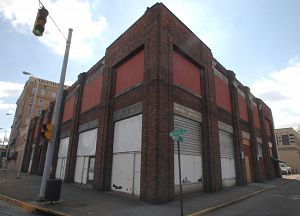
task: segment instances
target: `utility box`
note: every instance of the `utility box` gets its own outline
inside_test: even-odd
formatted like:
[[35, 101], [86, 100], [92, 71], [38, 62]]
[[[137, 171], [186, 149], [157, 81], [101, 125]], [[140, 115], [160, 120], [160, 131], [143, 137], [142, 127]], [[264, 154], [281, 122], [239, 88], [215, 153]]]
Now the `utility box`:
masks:
[[51, 202], [52, 204], [52, 201], [58, 201], [60, 198], [61, 190], [62, 180], [58, 179], [50, 179], [46, 182], [45, 199]]

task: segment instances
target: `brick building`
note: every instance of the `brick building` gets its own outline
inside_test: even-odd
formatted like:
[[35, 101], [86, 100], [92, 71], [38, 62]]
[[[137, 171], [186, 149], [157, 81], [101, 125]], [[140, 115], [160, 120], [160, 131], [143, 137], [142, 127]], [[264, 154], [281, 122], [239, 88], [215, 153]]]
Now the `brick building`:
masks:
[[187, 132], [181, 145], [183, 193], [202, 191], [215, 192], [227, 187], [261, 181], [280, 177], [276, 160], [278, 156], [275, 144], [273, 120], [271, 110], [264, 102], [252, 95], [249, 88], [241, 84], [235, 77], [235, 73], [226, 69], [214, 58], [210, 49], [161, 3], [157, 3], [146, 11], [132, 26], [107, 48], [105, 57], [95, 64], [88, 72], [79, 74], [77, 81], [65, 92], [63, 109], [61, 115], [60, 132], [55, 151], [53, 166], [56, 178], [60, 178], [67, 182], [74, 182], [82, 184], [91, 184], [95, 190], [106, 191], [110, 190], [132, 194], [149, 203], [164, 203], [174, 199], [178, 190], [178, 178], [177, 149], [169, 135], [174, 128], [185, 128]]
[[287, 166], [291, 166], [293, 173], [299, 173], [300, 171], [300, 135], [292, 128], [277, 128], [279, 129], [275, 129], [275, 133], [277, 144], [279, 157], [281, 161], [286, 162]]
[[[41, 114], [42, 110], [47, 108], [49, 103], [50, 102], [55, 100], [58, 87], [58, 83], [33, 77], [30, 77], [26, 83], [25, 82], [24, 88], [17, 102], [17, 106], [12, 127], [11, 133], [9, 141], [10, 148], [10, 152], [14, 153], [14, 158], [16, 158], [15, 164], [11, 162], [11, 167], [17, 169], [20, 160], [21, 154], [23, 150], [25, 145], [28, 128], [30, 122], [35, 116], [39, 116]], [[35, 93], [37, 91], [36, 97], [34, 100]], [[30, 112], [31, 113], [31, 120], [30, 117]]]

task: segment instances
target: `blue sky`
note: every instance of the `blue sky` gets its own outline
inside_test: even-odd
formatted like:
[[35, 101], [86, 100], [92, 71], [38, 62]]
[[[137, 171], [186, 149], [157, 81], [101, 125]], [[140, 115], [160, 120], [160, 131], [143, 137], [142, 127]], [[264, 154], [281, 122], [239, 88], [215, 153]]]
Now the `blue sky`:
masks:
[[[296, 0], [279, 1], [239, 0], [167, 0], [162, 2], [180, 19], [203, 41], [210, 47], [215, 58], [228, 69], [234, 71], [238, 79], [245, 85], [249, 86], [254, 95], [264, 100], [272, 109], [276, 127], [297, 127], [300, 123], [300, 96], [299, 92], [300, 72], [300, 15], [298, 11], [300, 7], [300, 2]], [[23, 75], [21, 71], [26, 70], [41, 78], [58, 82], [66, 42], [49, 18], [46, 25], [46, 29], [43, 37], [35, 37], [31, 32], [37, 11], [39, 7], [38, 0], [0, 0], [0, 56], [1, 60], [0, 93], [0, 128], [10, 129], [14, 116], [5, 116], [6, 112], [14, 114], [15, 104], [28, 77]], [[144, 13], [147, 7], [151, 7], [157, 1], [149, 0], [92, 0], [44, 0], [43, 3], [66, 37], [69, 27], [74, 28], [66, 79], [68, 84], [76, 80], [79, 73], [86, 71], [105, 55], [105, 49]], [[3, 138], [3, 131], [0, 131], [0, 138]]]

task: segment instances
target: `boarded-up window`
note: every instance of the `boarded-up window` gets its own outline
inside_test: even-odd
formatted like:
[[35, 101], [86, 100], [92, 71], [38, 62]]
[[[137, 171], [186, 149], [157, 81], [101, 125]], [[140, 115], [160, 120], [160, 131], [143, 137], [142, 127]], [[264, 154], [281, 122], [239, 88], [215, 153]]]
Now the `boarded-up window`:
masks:
[[254, 120], [254, 124], [256, 128], [260, 128], [259, 115], [258, 110], [256, 106], [254, 106], [253, 109]]
[[248, 122], [248, 115], [247, 108], [246, 99], [239, 94], [238, 95], [238, 100], [239, 108], [240, 118], [245, 121]]
[[67, 98], [66, 102], [65, 100], [64, 109], [63, 119], [62, 122], [63, 122], [67, 121], [73, 117], [74, 107], [75, 100], [75, 96], [71, 96], [70, 98]]
[[173, 54], [173, 74], [174, 84], [176, 84], [198, 95], [201, 95], [200, 76], [200, 72], [199, 68], [181, 55], [174, 51]]
[[142, 82], [144, 78], [144, 51], [141, 51], [126, 61], [117, 68], [116, 83], [116, 87], [115, 94], [117, 95], [129, 89]]
[[102, 74], [92, 79], [85, 83], [83, 91], [83, 95], [81, 107], [81, 113], [82, 113], [95, 106], [101, 102], [102, 83], [103, 79], [103, 75]]
[[218, 106], [229, 112], [231, 112], [231, 104], [229, 87], [227, 82], [219, 77], [215, 75], [214, 78], [215, 82], [216, 96], [216, 102]]

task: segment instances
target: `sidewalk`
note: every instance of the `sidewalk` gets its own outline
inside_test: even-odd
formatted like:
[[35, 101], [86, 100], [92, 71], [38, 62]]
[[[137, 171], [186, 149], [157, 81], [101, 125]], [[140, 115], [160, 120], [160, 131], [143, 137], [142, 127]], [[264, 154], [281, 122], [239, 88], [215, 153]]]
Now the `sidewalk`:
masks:
[[[173, 216], [180, 215], [179, 206], [179, 201], [174, 201], [167, 204], [159, 205], [151, 205], [123, 195], [119, 195], [113, 192], [99, 192], [85, 186], [74, 184], [63, 184], [62, 189], [61, 200], [51, 206], [48, 202], [42, 203], [36, 203], [38, 197], [41, 177], [31, 175], [23, 174], [21, 179], [16, 179], [16, 172], [9, 172], [7, 177], [0, 177], [0, 194], [31, 204], [40, 206], [46, 209], [50, 209], [70, 215], [81, 216], [101, 215], [114, 216], [120, 215], [127, 216], [153, 216]], [[300, 175], [291, 175], [286, 178], [269, 181], [265, 183], [255, 183], [245, 186], [228, 188], [216, 193], [205, 193], [203, 192], [191, 195], [184, 196], [183, 206], [185, 215], [200, 215], [232, 203], [236, 202], [263, 191], [278, 187], [295, 179], [300, 178]]]

